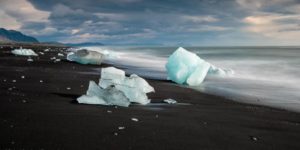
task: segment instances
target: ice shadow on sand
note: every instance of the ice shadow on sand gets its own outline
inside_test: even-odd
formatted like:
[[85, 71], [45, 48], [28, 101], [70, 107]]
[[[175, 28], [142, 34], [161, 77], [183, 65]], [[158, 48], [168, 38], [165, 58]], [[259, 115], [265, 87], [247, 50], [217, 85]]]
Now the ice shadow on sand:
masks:
[[61, 97], [73, 99], [69, 102], [73, 104], [78, 104], [77, 100], [76, 99], [82, 95], [73, 94], [59, 93], [50, 93]]

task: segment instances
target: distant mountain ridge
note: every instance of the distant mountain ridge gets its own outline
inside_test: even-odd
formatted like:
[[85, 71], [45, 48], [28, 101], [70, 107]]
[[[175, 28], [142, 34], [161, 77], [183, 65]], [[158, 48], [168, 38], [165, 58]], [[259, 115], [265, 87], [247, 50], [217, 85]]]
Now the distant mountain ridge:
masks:
[[22, 33], [18, 31], [12, 30], [7, 30], [3, 28], [0, 28], [0, 42], [5, 43], [10, 42], [31, 43], [39, 43], [39, 42], [36, 38], [26, 35], [25, 35]]

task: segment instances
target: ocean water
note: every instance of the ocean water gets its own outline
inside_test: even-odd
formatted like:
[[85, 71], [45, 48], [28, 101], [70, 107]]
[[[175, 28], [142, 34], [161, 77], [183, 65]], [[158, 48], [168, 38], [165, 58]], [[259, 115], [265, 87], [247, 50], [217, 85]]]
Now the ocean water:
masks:
[[[223, 68], [232, 68], [236, 73], [231, 77], [221, 78], [223, 77], [207, 77], [201, 86], [195, 87], [191, 87], [199, 91], [224, 97], [228, 99], [241, 102], [268, 106], [300, 112], [300, 47], [183, 47], [195, 53], [202, 58], [214, 65]], [[120, 67], [125, 67], [128, 74], [134, 73], [146, 78], [162, 80], [167, 80], [167, 76], [165, 66], [168, 56], [178, 48], [176, 47], [128, 47], [85, 47], [88, 49], [102, 52], [108, 55], [105, 63], [113, 64]]]

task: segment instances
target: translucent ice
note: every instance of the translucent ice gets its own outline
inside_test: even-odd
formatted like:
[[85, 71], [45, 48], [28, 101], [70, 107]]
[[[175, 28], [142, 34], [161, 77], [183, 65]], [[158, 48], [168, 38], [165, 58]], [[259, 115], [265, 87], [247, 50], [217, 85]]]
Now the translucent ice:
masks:
[[172, 99], [168, 98], [170, 99], [166, 99], [162, 101], [169, 104], [176, 104], [178, 102], [176, 100]]
[[233, 71], [229, 69], [224, 69], [218, 68], [212, 65], [199, 57], [195, 54], [184, 49], [185, 48], [179, 47], [168, 59], [168, 61], [166, 65], [167, 72], [168, 74], [168, 78], [175, 82], [179, 84], [187, 84], [191, 86], [197, 86], [201, 84], [204, 80], [207, 75], [226, 76], [234, 73], [233, 72]]
[[63, 57], [65, 55], [61, 53], [56, 54], [61, 57]]
[[124, 81], [125, 77], [125, 72], [122, 70], [112, 67], [109, 67], [107, 68], [103, 68], [101, 71], [101, 80], [100, 78], [99, 84], [102, 88], [106, 88], [111, 85], [115, 85], [113, 84], [119, 85]]
[[100, 81], [98, 86], [94, 81], [90, 81], [89, 87], [87, 93], [77, 99], [79, 103], [92, 104], [111, 105], [115, 105], [127, 107], [132, 102], [143, 104], [151, 103], [146, 94], [150, 92], [154, 92], [154, 89], [142, 78], [134, 74], [127, 78], [124, 71], [113, 67], [109, 67], [107, 68], [102, 68]]
[[88, 90], [86, 94], [76, 99], [79, 103], [90, 104], [110, 105], [116, 105], [121, 106], [128, 107], [130, 103], [128, 99], [124, 94], [124, 93], [116, 89], [115, 87], [111, 86], [104, 89], [98, 86], [94, 81], [90, 81]]
[[154, 92], [154, 88], [148, 84], [149, 83], [142, 78], [134, 74], [133, 73], [130, 77], [126, 77], [124, 71], [117, 69], [113, 67], [109, 67], [107, 68], [103, 68], [101, 72], [101, 78], [99, 84], [99, 86], [103, 88], [107, 88], [109, 86], [113, 85], [119, 90], [123, 92], [130, 101], [130, 102], [134, 102], [139, 103], [144, 105], [150, 103], [150, 101], [145, 93]]
[[234, 74], [234, 71], [230, 69], [222, 69], [217, 67], [213, 65], [212, 64], [208, 72], [209, 75], [221, 76], [222, 77], [229, 76]]
[[67, 56], [67, 60], [72, 61], [79, 62], [77, 63], [84, 64], [91, 64], [100, 65], [102, 62], [104, 58], [104, 55], [100, 53], [95, 51], [91, 51], [83, 49], [81, 50], [79, 50], [75, 52], [70, 52]]
[[29, 56], [38, 56], [38, 54], [37, 54], [31, 49], [23, 49], [22, 47], [19, 49], [15, 49], [11, 51], [12, 53], [16, 55]]

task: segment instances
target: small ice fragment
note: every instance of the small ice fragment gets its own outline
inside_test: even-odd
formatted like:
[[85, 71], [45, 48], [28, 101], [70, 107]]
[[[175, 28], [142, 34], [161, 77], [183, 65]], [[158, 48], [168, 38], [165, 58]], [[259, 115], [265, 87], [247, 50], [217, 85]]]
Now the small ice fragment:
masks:
[[169, 104], [176, 104], [178, 102], [176, 100], [172, 99], [168, 98], [170, 99], [166, 99], [162, 101]]
[[256, 141], [258, 140], [258, 138], [253, 136], [250, 136], [251, 140]]
[[26, 76], [21, 76], [22, 79], [26, 78], [24, 77]]
[[10, 52], [14, 54], [16, 55], [29, 56], [39, 56], [31, 49], [23, 49], [21, 46], [20, 49], [15, 49]]
[[4, 79], [3, 81], [6, 82], [8, 80]]
[[136, 122], [140, 121], [136, 118], [131, 118], [132, 121]]
[[57, 58], [55, 57], [51, 57], [50, 60], [55, 60]]
[[209, 69], [208, 74], [210, 75], [222, 77], [230, 76], [234, 74], [234, 71], [231, 69], [222, 69], [217, 67], [213, 65], [211, 65], [211, 67]]
[[27, 103], [27, 101], [26, 100], [22, 100], [23, 103]]
[[56, 59], [54, 60], [55, 64], [56, 62], [60, 62], [62, 60], [60, 59]]
[[44, 55], [44, 53], [43, 52], [39, 52], [39, 54]]
[[111, 110], [107, 110], [107, 113], [112, 113], [112, 111]]
[[27, 61], [29, 62], [33, 62], [33, 59], [32, 58], [28, 58]]
[[61, 57], [63, 57], [65, 55], [61, 53], [56, 54]]
[[67, 56], [67, 60], [72, 61], [74, 61], [81, 64], [89, 64], [100, 65], [104, 59], [104, 55], [100, 53], [95, 51], [91, 51], [84, 49], [80, 50], [79, 50], [75, 52], [70, 52]]
[[11, 81], [15, 83], [16, 81], [17, 80], [13, 80]]
[[45, 49], [44, 52], [48, 52], [49, 50], [50, 49]]
[[120, 130], [124, 130], [126, 128], [123, 126], [119, 126], [118, 129]]
[[116, 132], [113, 134], [116, 136], [119, 134]]
[[40, 83], [43, 83], [43, 80], [40, 80]]
[[65, 89], [70, 90], [71, 90], [71, 87], [68, 87]]

